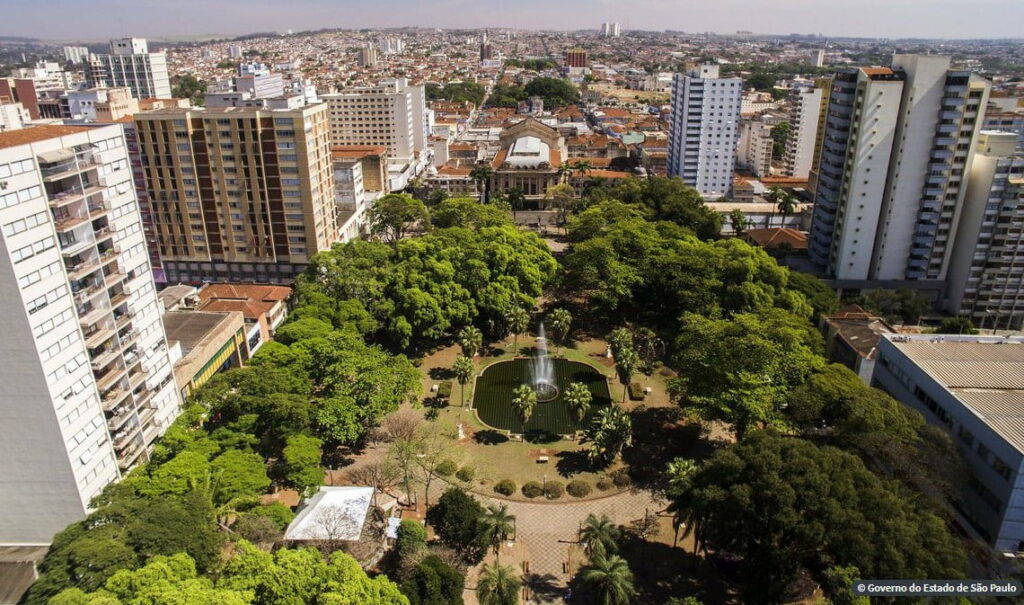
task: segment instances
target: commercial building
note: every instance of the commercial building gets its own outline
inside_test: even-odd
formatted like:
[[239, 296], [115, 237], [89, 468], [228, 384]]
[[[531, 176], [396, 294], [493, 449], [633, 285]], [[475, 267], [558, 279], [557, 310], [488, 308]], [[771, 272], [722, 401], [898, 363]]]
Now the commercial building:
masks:
[[27, 109], [20, 103], [8, 103], [0, 101], [0, 132], [15, 130], [22, 128], [32, 119]]
[[1016, 133], [1008, 132], [982, 131], [967, 181], [967, 190], [960, 216], [947, 282], [947, 309], [953, 313], [970, 317], [975, 325], [1018, 330], [1024, 328], [1024, 153], [1018, 151], [1019, 139]]
[[142, 226], [121, 125], [85, 126], [47, 125], [0, 133], [0, 294], [5, 310], [5, 334], [0, 351], [0, 543], [48, 543], [55, 532], [86, 515], [90, 500], [128, 469], [147, 458], [152, 445], [179, 413], [180, 403], [172, 378], [169, 355], [142, 233]]
[[789, 118], [790, 130], [787, 140], [783, 159], [785, 177], [808, 178], [816, 162], [816, 150], [820, 153], [820, 146], [823, 136], [820, 126], [824, 124], [828, 103], [828, 91], [831, 83], [827, 80], [817, 82], [814, 88], [801, 88], [794, 92], [792, 99], [792, 105]]
[[944, 280], [947, 272], [970, 165], [990, 84], [985, 80], [968, 72], [951, 70], [949, 56], [894, 55], [891, 67], [843, 69], [834, 75], [817, 180], [810, 246], [811, 259], [831, 277], [846, 280]]
[[871, 383], [878, 354], [878, 343], [884, 334], [897, 334], [896, 330], [882, 318], [875, 315], [856, 305], [846, 305], [833, 313], [821, 316], [820, 327], [826, 343], [826, 354], [829, 361], [842, 364], [856, 373], [866, 385]]
[[338, 239], [331, 175], [330, 146], [326, 105], [318, 104], [290, 110], [268, 110], [255, 108], [167, 109], [136, 114], [135, 119], [147, 193], [162, 266], [168, 282], [192, 283], [228, 280], [282, 283], [304, 269], [312, 255], [327, 248]]
[[403, 189], [409, 180], [431, 163], [429, 135], [433, 127], [433, 113], [426, 105], [424, 86], [410, 86], [406, 79], [399, 79], [381, 81], [377, 86], [348, 89], [340, 93], [323, 95], [322, 100], [328, 105], [331, 145], [337, 147], [366, 146], [384, 146], [388, 150], [390, 188], [394, 190]]
[[1020, 486], [1024, 484], [1024, 374], [1024, 337], [912, 335], [884, 335], [878, 344], [879, 350], [872, 383], [922, 414], [926, 421], [948, 433], [966, 460], [970, 471], [960, 494], [953, 504], [968, 530], [1000, 552], [1024, 552], [1024, 500], [1020, 496]]
[[110, 40], [109, 54], [91, 55], [85, 74], [89, 88], [128, 87], [136, 99], [157, 98], [167, 98], [172, 97], [165, 53], [150, 53], [146, 39], [136, 38]]
[[235, 311], [215, 312], [211, 311], [178, 310], [165, 312], [162, 318], [168, 341], [171, 345], [174, 376], [182, 401], [218, 373], [236, 367], [240, 367], [249, 356], [246, 344], [244, 320], [241, 312]]
[[685, 75], [674, 74], [671, 101], [671, 119], [668, 154], [668, 176], [680, 176], [687, 184], [696, 188], [706, 200], [729, 195], [733, 182], [742, 90], [742, 80], [738, 78], [720, 78], [718, 65], [703, 65]]

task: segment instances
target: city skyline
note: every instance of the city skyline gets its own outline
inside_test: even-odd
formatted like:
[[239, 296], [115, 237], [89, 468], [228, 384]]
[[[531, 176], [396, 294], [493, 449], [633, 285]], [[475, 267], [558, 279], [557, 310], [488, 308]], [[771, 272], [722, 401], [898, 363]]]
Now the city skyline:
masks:
[[[600, 0], [597, 6], [583, 0], [569, 0], [554, 7], [538, 0], [525, 0], [514, 5], [503, 0], [444, 0], [427, 3], [399, 0], [391, 3], [387, 12], [353, 11], [358, 5], [344, 0], [295, 0], [284, 15], [277, 3], [254, 4], [229, 0], [213, 5], [197, 0], [147, 0], [141, 3], [122, 0], [96, 0], [85, 13], [66, 0], [41, 5], [23, 0], [13, 0], [5, 9], [5, 25], [0, 35], [33, 37], [45, 40], [88, 40], [131, 35], [155, 37], [234, 36], [264, 31], [307, 30], [325, 28], [356, 29], [416, 26], [447, 29], [492, 27], [534, 30], [598, 30], [602, 21], [620, 22], [625, 31], [634, 30], [732, 33], [743, 30], [765, 35], [786, 35], [790, 33], [812, 33], [838, 37], [959, 39], [982, 38], [1021, 38], [1021, 32], [1015, 24], [1024, 21], [1024, 4], [1013, 0], [977, 0], [967, 12], [963, 2], [951, 0], [864, 0], [853, 13], [840, 6], [824, 6], [811, 0], [783, 0], [771, 3], [748, 0], [724, 0], [711, 7], [686, 0], [638, 0], [625, 9], [607, 0]], [[53, 20], [65, 8], [76, 17], [61, 23]], [[516, 18], [494, 17], [503, 14]]]

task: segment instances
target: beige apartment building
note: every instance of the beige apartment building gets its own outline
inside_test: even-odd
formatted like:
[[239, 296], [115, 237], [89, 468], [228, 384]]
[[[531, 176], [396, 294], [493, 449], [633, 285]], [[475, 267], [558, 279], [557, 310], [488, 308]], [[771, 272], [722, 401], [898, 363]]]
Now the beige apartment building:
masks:
[[167, 282], [230, 281], [289, 282], [307, 266], [310, 257], [339, 239], [331, 170], [330, 138], [326, 104], [283, 110], [235, 107], [208, 109], [166, 109], [136, 114], [135, 120], [147, 196], [151, 205], [153, 228]]

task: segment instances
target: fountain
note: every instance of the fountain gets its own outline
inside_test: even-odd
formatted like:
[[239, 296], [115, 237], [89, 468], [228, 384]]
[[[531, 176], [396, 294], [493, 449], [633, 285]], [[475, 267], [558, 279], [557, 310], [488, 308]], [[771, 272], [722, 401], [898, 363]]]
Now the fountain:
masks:
[[530, 371], [531, 385], [537, 395], [537, 402], [545, 402], [553, 400], [558, 396], [559, 390], [556, 385], [554, 367], [552, 361], [548, 356], [546, 335], [543, 322], [540, 323], [536, 343], [536, 357], [531, 361]]

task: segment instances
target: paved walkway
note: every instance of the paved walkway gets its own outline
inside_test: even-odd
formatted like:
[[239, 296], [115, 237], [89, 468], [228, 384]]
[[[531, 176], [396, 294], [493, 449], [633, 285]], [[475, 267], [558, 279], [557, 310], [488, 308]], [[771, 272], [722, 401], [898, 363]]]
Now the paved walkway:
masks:
[[[576, 501], [563, 499], [557, 502], [515, 502], [484, 497], [490, 503], [507, 504], [510, 513], [516, 517], [516, 543], [502, 548], [502, 564], [513, 564], [521, 570], [528, 569], [523, 575], [526, 584], [532, 587], [530, 603], [561, 603], [569, 580], [576, 573], [579, 557], [575, 555], [570, 563], [570, 553], [578, 536], [578, 530], [589, 514], [606, 515], [617, 525], [628, 525], [631, 521], [644, 517], [645, 510], [652, 514], [663, 509], [667, 503], [657, 501], [646, 491], [629, 491], [612, 496], [593, 500]], [[466, 602], [471, 605], [476, 603], [475, 593], [470, 589], [476, 585], [476, 570], [471, 570], [467, 578]]]

